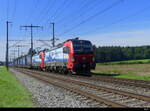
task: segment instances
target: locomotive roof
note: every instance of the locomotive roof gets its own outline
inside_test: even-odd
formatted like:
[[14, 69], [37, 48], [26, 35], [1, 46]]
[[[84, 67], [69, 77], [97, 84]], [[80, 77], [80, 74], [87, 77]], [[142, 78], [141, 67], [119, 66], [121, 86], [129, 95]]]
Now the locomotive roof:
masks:
[[63, 43], [70, 41], [73, 41], [71, 42], [76, 41], [88, 41], [90, 40], [85, 40], [73, 39], [69, 39]]

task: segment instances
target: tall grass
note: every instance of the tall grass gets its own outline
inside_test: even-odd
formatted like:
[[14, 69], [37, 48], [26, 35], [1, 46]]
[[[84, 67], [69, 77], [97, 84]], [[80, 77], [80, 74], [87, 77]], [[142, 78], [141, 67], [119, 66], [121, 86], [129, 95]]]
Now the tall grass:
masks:
[[96, 69], [92, 71], [93, 73], [104, 76], [109, 76], [123, 78], [137, 79], [142, 80], [150, 80], [150, 64], [126, 64], [122, 65], [118, 64], [106, 64], [108, 65], [102, 64], [98, 64], [96, 67]]
[[31, 98], [31, 94], [23, 87], [11, 73], [7, 71], [5, 67], [0, 67], [0, 105], [1, 109], [3, 107], [32, 107], [35, 105], [32, 102]]
[[117, 65], [130, 64], [150, 64], [150, 59], [145, 59], [141, 60], [134, 60], [122, 61], [112, 62], [98, 63], [98, 65]]

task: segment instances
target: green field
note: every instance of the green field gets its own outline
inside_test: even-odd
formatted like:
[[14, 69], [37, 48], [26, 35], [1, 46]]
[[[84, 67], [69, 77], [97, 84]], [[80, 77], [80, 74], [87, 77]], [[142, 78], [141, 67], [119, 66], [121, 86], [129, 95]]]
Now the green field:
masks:
[[93, 74], [105, 76], [111, 76], [117, 78], [127, 78], [131, 79], [146, 80], [150, 80], [150, 59], [146, 59], [144, 60], [134, 60], [126, 61], [114, 62], [102, 63], [98, 63], [95, 70], [92, 71]]
[[117, 65], [130, 64], [150, 64], [150, 59], [145, 59], [141, 60], [132, 60], [124, 61], [112, 62], [98, 63], [100, 65]]
[[19, 82], [10, 72], [7, 72], [5, 67], [0, 67], [0, 108], [7, 107], [7, 108], [10, 107], [16, 108], [17, 107], [34, 107], [35, 105], [33, 103], [31, 99], [31, 95]]

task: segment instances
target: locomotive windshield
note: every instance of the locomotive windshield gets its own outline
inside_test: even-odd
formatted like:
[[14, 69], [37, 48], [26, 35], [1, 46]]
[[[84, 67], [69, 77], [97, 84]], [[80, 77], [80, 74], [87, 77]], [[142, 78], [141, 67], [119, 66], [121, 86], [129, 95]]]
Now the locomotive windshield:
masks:
[[93, 48], [91, 42], [90, 41], [76, 40], [77, 41], [73, 41], [73, 45], [74, 51], [75, 54], [79, 54], [86, 53], [87, 54], [88, 53], [92, 53], [93, 52]]

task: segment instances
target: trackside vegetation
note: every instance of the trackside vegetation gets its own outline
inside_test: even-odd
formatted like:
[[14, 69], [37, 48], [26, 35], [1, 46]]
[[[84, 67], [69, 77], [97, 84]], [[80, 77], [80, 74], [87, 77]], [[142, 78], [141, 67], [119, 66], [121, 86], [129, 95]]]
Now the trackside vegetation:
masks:
[[101, 47], [95, 47], [94, 50], [95, 48], [96, 58], [96, 62], [109, 62], [118, 61], [133, 60], [148, 59], [150, 59], [150, 46], [144, 46], [132, 47], [128, 47], [112, 46], [105, 46]]
[[145, 59], [141, 60], [132, 60], [124, 61], [110, 62], [98, 63], [100, 65], [117, 65], [130, 64], [150, 64], [150, 59]]
[[92, 73], [98, 75], [105, 76], [109, 76], [117, 78], [126, 78], [130, 79], [145, 80], [149, 80], [150, 82], [150, 65], [149, 61], [150, 61], [149, 59], [144, 59], [146, 60], [134, 60], [126, 61], [114, 62], [98, 63], [97, 62], [96, 70], [93, 70]]
[[20, 107], [35, 107], [35, 103], [34, 105], [31, 98], [31, 95], [19, 82], [16, 78], [16, 77], [11, 74], [11, 73], [7, 71], [5, 67], [0, 67], [0, 108], [7, 108], [11, 107], [15, 108]]

